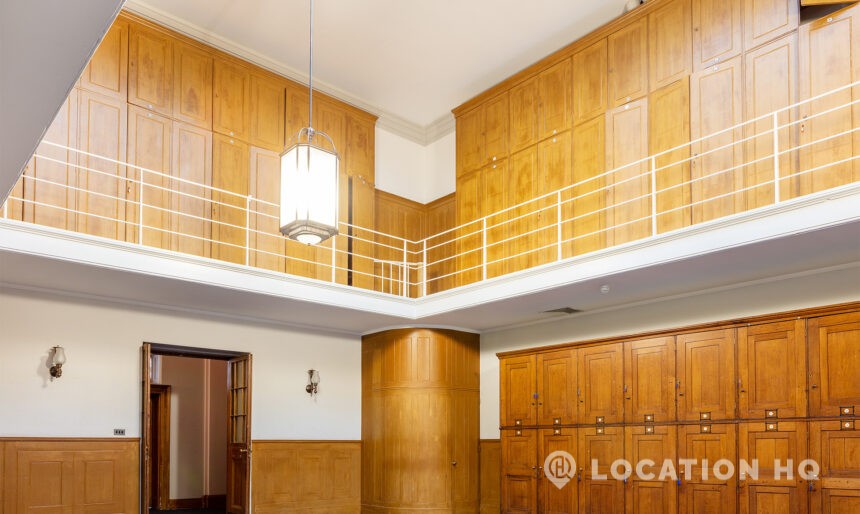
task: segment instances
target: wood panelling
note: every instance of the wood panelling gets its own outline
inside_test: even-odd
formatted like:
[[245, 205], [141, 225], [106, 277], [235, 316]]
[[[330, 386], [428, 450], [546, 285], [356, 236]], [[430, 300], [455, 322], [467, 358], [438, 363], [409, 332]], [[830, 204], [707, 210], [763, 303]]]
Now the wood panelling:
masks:
[[625, 484], [621, 481], [604, 478], [610, 476], [610, 467], [613, 462], [624, 457], [624, 428], [618, 427], [578, 428], [577, 473], [580, 478], [579, 487], [579, 512], [596, 512], [618, 514], [624, 512]]
[[649, 170], [647, 159], [649, 146], [648, 131], [648, 110], [647, 99], [642, 99], [612, 110], [607, 113], [606, 128], [606, 167], [614, 172], [606, 176], [607, 188], [606, 195], [608, 208], [606, 212], [607, 225], [613, 228], [606, 233], [608, 245], [617, 245], [643, 238], [651, 234], [650, 216], [651, 212], [650, 196], [651, 188]]
[[214, 63], [213, 102], [213, 131], [218, 133], [245, 141], [249, 140], [251, 118], [250, 99], [250, 72], [247, 67], [237, 63], [219, 59]]
[[739, 470], [739, 513], [744, 514], [763, 512], [799, 514], [807, 512], [807, 493], [808, 487], [795, 468], [790, 475], [784, 471], [778, 473], [773, 464], [778, 463], [783, 466], [790, 462], [797, 466], [808, 457], [807, 446], [807, 423], [772, 420], [768, 422], [744, 423], [739, 424], [739, 460], [759, 464], [757, 477]]
[[665, 461], [677, 462], [677, 426], [638, 426], [625, 428], [625, 441], [624, 445], [625, 459], [634, 466], [641, 462], [650, 461], [656, 464], [652, 469], [643, 468], [643, 474], [653, 473], [650, 479], [640, 478], [639, 473], [635, 471], [628, 480], [626, 491], [626, 513], [636, 513], [673, 514], [677, 512], [677, 499], [678, 485], [669, 477], [659, 478], [659, 472]]
[[[509, 128], [510, 140], [509, 149], [512, 154], [536, 143], [538, 139], [538, 90], [537, 77], [512, 87], [509, 94], [509, 102], [510, 124]], [[469, 129], [464, 124], [463, 129]]]
[[800, 6], [799, 2], [780, 0], [744, 0], [744, 48], [749, 50], [794, 30], [798, 27], [800, 16], [799, 12]]
[[537, 78], [538, 86], [538, 133], [539, 139], [546, 139], [569, 129], [571, 124], [571, 60], [565, 60], [540, 73]]
[[584, 348], [577, 350], [578, 372], [578, 385], [577, 394], [579, 399], [578, 418], [579, 423], [618, 423], [623, 421], [623, 348], [619, 345], [610, 345]]
[[[559, 477], [565, 471], [575, 474], [576, 470], [565, 470], [565, 464], [569, 464], [562, 460], [552, 459], [547, 463], [547, 459], [555, 452], [566, 452], [576, 460], [578, 442], [576, 429], [560, 428], [538, 430], [537, 462], [538, 466], [538, 512], [545, 513], [559, 513], [576, 512], [578, 507], [578, 489], [575, 481], [568, 482], [565, 486], [560, 488], [549, 480], [548, 475], [554, 473]], [[545, 469], [547, 464], [549, 465], [549, 469]]]
[[480, 459], [479, 463], [480, 477], [480, 506], [479, 510], [480, 514], [498, 514], [500, 510], [501, 488], [501, 440], [480, 440], [479, 445]]
[[609, 96], [610, 107], [617, 107], [642, 97], [648, 93], [648, 45], [647, 18], [642, 18], [608, 36]]
[[455, 237], [453, 232], [446, 232], [456, 226], [456, 194], [450, 194], [427, 205], [427, 233], [429, 237], [435, 234], [443, 234], [428, 241], [427, 259], [428, 263], [427, 274], [427, 294], [450, 289], [455, 282], [455, 278], [452, 274], [455, 269], [455, 262], [448, 258], [454, 255], [455, 248], [451, 240]]
[[656, 226], [658, 234], [691, 225], [691, 210], [689, 206], [691, 199], [690, 170], [690, 146], [683, 146], [690, 141], [690, 110], [689, 77], [684, 78], [655, 91], [649, 96], [649, 124], [650, 154], [655, 156], [653, 163], [656, 169], [656, 197], [657, 217]]
[[248, 194], [250, 153], [248, 145], [236, 139], [216, 133], [213, 138], [213, 187], [232, 193], [214, 191], [212, 197], [212, 257], [240, 264], [246, 264], [246, 216], [245, 212], [246, 200], [242, 197]]
[[213, 152], [213, 136], [211, 131], [190, 124], [175, 122], [173, 128], [173, 162], [171, 173], [176, 180], [170, 181], [170, 205], [171, 211], [169, 228], [173, 233], [170, 248], [183, 253], [207, 257], [211, 256], [211, 242], [212, 229], [209, 221], [212, 210], [211, 198], [213, 193], [206, 186], [212, 186]]
[[537, 420], [536, 405], [536, 356], [523, 356], [503, 359], [500, 364], [501, 393], [500, 422], [503, 426], [526, 426], [535, 425]]
[[537, 512], [537, 474], [538, 430], [503, 430], [501, 437], [502, 472], [501, 495], [502, 513], [532, 513]]
[[737, 450], [737, 426], [729, 424], [704, 424], [678, 427], [678, 459], [695, 459], [695, 463], [690, 466], [688, 476], [683, 469], [678, 471], [682, 484], [679, 491], [679, 512], [686, 514], [726, 514], [736, 512], [737, 484], [737, 477], [734, 473], [726, 480], [721, 479], [710, 469], [703, 473], [703, 466], [707, 462], [708, 467], [722, 459], [734, 460]]
[[808, 319], [809, 376], [809, 400], [810, 414], [814, 416], [836, 416], [845, 414], [844, 409], [849, 409], [853, 412], [860, 412], [860, 381], [857, 374], [860, 369], [860, 312]]
[[[279, 230], [278, 210], [271, 206], [260, 202], [252, 206], [253, 211], [260, 214], [251, 215], [249, 219], [249, 246], [252, 250], [250, 254], [249, 265], [284, 272], [286, 263], [284, 256], [286, 251], [285, 238], [281, 237]], [[250, 187], [249, 194], [256, 200], [278, 204], [280, 191], [280, 158], [277, 152], [256, 147], [250, 147]]]
[[718, 420], [734, 418], [736, 391], [735, 368], [735, 343], [736, 335], [734, 329], [725, 329], [677, 336], [677, 362], [676, 366], [678, 378], [677, 394], [678, 395], [678, 420]]
[[573, 237], [572, 253], [578, 255], [606, 247], [606, 214], [604, 210], [606, 203], [606, 194], [604, 190], [606, 179], [603, 175], [606, 169], [605, 130], [605, 116], [598, 116], [590, 121], [575, 127], [572, 134], [573, 140], [573, 175], [572, 180], [575, 185], [572, 189], [574, 199], [572, 203], [573, 212], [571, 217], [573, 221], [565, 225], [565, 238]]
[[542, 353], [537, 356], [537, 425], [567, 425], [576, 422], [576, 375], [577, 371], [576, 360], [576, 352], [572, 350], [563, 350], [553, 353]]
[[603, 39], [577, 53], [572, 57], [574, 75], [576, 79], [573, 83], [573, 122], [579, 124], [592, 119], [604, 113], [608, 106], [608, 66], [607, 41]]
[[690, 0], [670, 0], [648, 15], [649, 55], [650, 91], [655, 91], [689, 75], [692, 69], [692, 31], [691, 4]]
[[[405, 278], [414, 283], [419, 280], [419, 270], [405, 270], [397, 264], [406, 260], [415, 260], [414, 256], [404, 255], [402, 238], [413, 241], [421, 239], [426, 232], [425, 225], [426, 219], [425, 208], [422, 204], [378, 190], [375, 197], [375, 208], [376, 230], [382, 233], [376, 235], [375, 259], [376, 290], [398, 295], [410, 294], [414, 297], [418, 292], [418, 286], [401, 283]], [[407, 251], [413, 250], [407, 243]]]
[[625, 422], [630, 423], [675, 421], [675, 399], [676, 375], [675, 370], [675, 339], [671, 337], [632, 341], [624, 343], [624, 372]]
[[129, 63], [128, 58], [128, 49], [129, 27], [127, 22], [123, 20], [117, 20], [107, 32], [83, 73], [80, 80], [80, 87], [92, 91], [106, 95], [124, 99], [127, 98], [128, 76]]
[[190, 45], [177, 41], [174, 47], [174, 75], [173, 112], [176, 120], [195, 125], [211, 130], [212, 126], [213, 106], [213, 57], [210, 53]]
[[254, 478], [253, 495], [254, 512], [260, 513], [303, 512], [316, 512], [333, 514], [361, 512], [361, 441], [253, 441], [252, 473]]
[[173, 114], [173, 97], [174, 61], [173, 56], [174, 44], [173, 39], [164, 32], [139, 24], [131, 24], [129, 32], [128, 102], [169, 116]]
[[814, 483], [810, 495], [810, 514], [846, 514], [857, 512], [860, 506], [860, 462], [856, 457], [860, 451], [860, 433], [857, 429], [856, 421], [829, 421], [811, 422], [809, 428], [809, 456], [820, 465], [820, 475]]
[[260, 73], [253, 73], [250, 78], [250, 127], [249, 142], [253, 145], [268, 149], [279, 154], [284, 151], [285, 139], [285, 88], [283, 80]]
[[[143, 168], [149, 171], [131, 168], [130, 175], [136, 179], [133, 189], [135, 201], [143, 200], [142, 214], [143, 218], [142, 242], [138, 240], [138, 234], [133, 234], [130, 240], [159, 248], [169, 248], [171, 236], [167, 231], [169, 224], [169, 189], [171, 185], [166, 176], [170, 175], [171, 165], [172, 120], [151, 111], [132, 105], [129, 110], [127, 161], [130, 165]], [[136, 224], [141, 223], [138, 219], [138, 209], [131, 209], [131, 221]], [[138, 185], [136, 181], [141, 181], [143, 185]]]
[[742, 0], [692, 0], [693, 40], [693, 68], [697, 71], [717, 65], [740, 54], [742, 50], [743, 41], [742, 12]]

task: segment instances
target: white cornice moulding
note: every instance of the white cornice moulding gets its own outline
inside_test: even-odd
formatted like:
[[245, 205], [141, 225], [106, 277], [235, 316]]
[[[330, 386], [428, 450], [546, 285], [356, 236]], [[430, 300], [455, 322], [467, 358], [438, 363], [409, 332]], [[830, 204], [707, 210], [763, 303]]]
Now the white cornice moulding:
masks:
[[[303, 72], [286, 65], [275, 59], [257, 52], [239, 43], [211, 32], [201, 27], [152, 6], [141, 0], [130, 0], [125, 4], [124, 9], [187, 36], [276, 73], [303, 84], [308, 84], [308, 76]], [[446, 115], [427, 126], [422, 126], [383, 109], [330, 84], [315, 79], [315, 88], [355, 107], [375, 115], [379, 118], [377, 125], [388, 131], [424, 146], [431, 144], [454, 130], [454, 122], [453, 115]]]

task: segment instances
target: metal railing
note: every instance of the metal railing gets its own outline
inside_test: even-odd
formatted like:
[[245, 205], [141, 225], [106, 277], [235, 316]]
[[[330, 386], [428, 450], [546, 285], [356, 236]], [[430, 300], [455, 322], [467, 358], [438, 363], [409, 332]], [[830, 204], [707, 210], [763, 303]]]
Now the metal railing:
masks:
[[[339, 223], [340, 235], [314, 248], [285, 239], [279, 232], [278, 202], [242, 194], [43, 140], [30, 167], [3, 206], [4, 217], [136, 243], [400, 296], [419, 297], [685, 228], [700, 223], [783, 202], [801, 196], [860, 181], [860, 81], [608, 170], [574, 170], [585, 179], [416, 241], [343, 222]], [[58, 159], [57, 150], [67, 155]]]

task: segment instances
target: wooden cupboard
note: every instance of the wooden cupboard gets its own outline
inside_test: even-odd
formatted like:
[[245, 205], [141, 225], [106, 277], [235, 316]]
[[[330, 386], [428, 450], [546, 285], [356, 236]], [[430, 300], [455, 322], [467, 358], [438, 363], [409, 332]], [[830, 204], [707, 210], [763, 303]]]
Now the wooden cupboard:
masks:
[[797, 29], [800, 18], [800, 2], [777, 0], [744, 0], [743, 4], [744, 30], [744, 48], [749, 50]]
[[571, 222], [565, 224], [565, 239], [569, 233], [572, 239], [572, 254], [578, 255], [606, 247], [606, 195], [604, 189], [606, 184], [605, 169], [606, 156], [605, 143], [606, 139], [605, 128], [606, 121], [604, 116], [598, 116], [590, 121], [575, 127], [572, 132], [573, 144], [573, 167], [572, 210]]
[[606, 167], [613, 171], [606, 176], [607, 187], [606, 194], [606, 222], [608, 227], [614, 227], [606, 232], [607, 245], [617, 245], [633, 241], [651, 235], [651, 185], [650, 166], [647, 159], [649, 147], [648, 126], [648, 110], [647, 99], [641, 99], [608, 112], [606, 122]]
[[675, 390], [677, 381], [675, 370], [675, 337], [663, 337], [628, 342], [624, 343], [624, 383], [625, 423], [660, 422], [672, 421], [676, 419], [675, 404]]
[[[738, 469], [739, 513], [746, 514], [758, 512], [799, 514], [807, 512], [807, 497], [808, 487], [797, 471], [797, 467], [808, 457], [807, 444], [807, 422], [769, 420], [771, 421], [738, 424], [739, 438], [738, 460], [750, 463], [758, 462], [757, 476]], [[782, 467], [792, 462], [791, 473], [774, 468], [778, 461]]]
[[733, 418], [735, 413], [736, 390], [735, 367], [735, 349], [736, 333], [732, 328], [680, 335], [676, 337], [677, 353], [676, 367], [678, 378], [678, 420], [720, 420]]
[[509, 171], [507, 185], [507, 204], [510, 209], [508, 213], [509, 221], [507, 225], [509, 233], [508, 256], [508, 271], [513, 272], [528, 268], [531, 260], [531, 250], [537, 248], [537, 236], [530, 232], [535, 228], [537, 220], [530, 200], [534, 197], [533, 192], [536, 182], [538, 163], [538, 147], [534, 145], [510, 156]]
[[624, 427], [589, 427], [577, 429], [578, 441], [577, 455], [579, 459], [577, 472], [580, 479], [579, 488], [579, 512], [596, 512], [618, 514], [625, 512], [625, 485], [622, 481], [611, 479], [611, 466], [616, 460], [624, 458]]
[[217, 189], [212, 194], [211, 218], [212, 222], [212, 257], [239, 264], [247, 264], [248, 252], [246, 248], [248, 232], [245, 208], [249, 184], [250, 150], [247, 144], [234, 138], [214, 133], [213, 140], [213, 187]]
[[247, 67], [239, 63], [219, 59], [214, 63], [213, 88], [213, 131], [220, 134], [244, 141], [249, 141], [251, 117], [250, 106], [251, 73]]
[[648, 130], [650, 155], [654, 156], [653, 163], [655, 170], [656, 194], [656, 232], [661, 233], [685, 227], [691, 224], [691, 212], [690, 155], [690, 110], [689, 76], [651, 92], [648, 101]]
[[[537, 78], [535, 77], [512, 87], [509, 93], [509, 113], [510, 117], [509, 126], [509, 151], [513, 154], [536, 143], [538, 139], [538, 87]], [[462, 127], [458, 127], [458, 132], [469, 129], [467, 124]]]
[[[671, 476], [660, 477], [664, 462], [677, 462], [677, 427], [645, 425], [647, 426], [626, 427], [624, 444], [625, 458], [634, 468], [625, 485], [625, 504], [627, 513], [640, 513], [673, 514], [677, 512], [677, 500], [678, 486]], [[639, 463], [644, 463], [640, 468]]]
[[261, 73], [253, 73], [250, 78], [249, 85], [250, 120], [249, 141], [252, 145], [268, 149], [279, 154], [285, 150], [285, 99], [286, 95], [284, 82], [275, 77], [270, 77]]
[[[506, 159], [492, 163], [481, 170], [480, 185], [481, 196], [480, 200], [481, 216], [490, 216], [486, 222], [486, 239], [487, 279], [507, 273], [508, 265], [507, 259], [508, 255], [506, 238], [509, 232], [507, 213], [492, 215], [494, 213], [504, 210], [507, 206], [506, 189], [505, 185], [508, 178], [508, 163]], [[431, 229], [427, 234], [435, 234]]]
[[250, 151], [250, 163], [249, 174], [250, 180], [249, 195], [255, 200], [260, 200], [267, 203], [252, 206], [254, 214], [249, 217], [248, 237], [249, 255], [249, 265], [275, 271], [284, 272], [286, 268], [285, 256], [286, 240], [280, 236], [278, 212], [268, 204], [278, 204], [280, 191], [280, 157], [278, 152], [251, 146]]
[[[733, 472], [728, 478], [717, 476], [714, 471], [716, 463], [723, 459], [732, 462], [735, 458], [737, 451], [737, 426], [732, 424], [711, 424], [703, 423], [696, 425], [686, 425], [678, 428], [678, 454], [679, 462], [689, 459], [695, 462], [687, 468], [683, 467], [677, 471], [682, 485], [678, 488], [679, 506], [678, 512], [686, 514], [727, 514], [736, 512], [737, 498], [737, 476]], [[722, 468], [725, 473], [727, 468]]]
[[[171, 161], [172, 121], [151, 111], [132, 105], [129, 110], [127, 161], [132, 167], [129, 171], [129, 176], [134, 178], [131, 195], [135, 202], [143, 201], [143, 207], [130, 210], [130, 221], [136, 225], [140, 225], [139, 231], [130, 235], [132, 241], [159, 248], [169, 249], [171, 234], [166, 230], [169, 225], [169, 189], [171, 185], [165, 177], [170, 175]], [[142, 220], [137, 218], [142, 214]]]
[[537, 356], [536, 368], [537, 424], [542, 425], [555, 425], [570, 424], [576, 422], [576, 355], [574, 350], [561, 350], [553, 353], [542, 353]]
[[129, 62], [129, 24], [124, 20], [120, 19], [113, 24], [102, 40], [80, 78], [79, 87], [91, 91], [105, 95], [123, 99], [127, 99]]
[[860, 507], [860, 470], [856, 456], [860, 448], [860, 433], [857, 429], [857, 420], [817, 421], [809, 423], [809, 457], [820, 464], [820, 474], [812, 481], [809, 494], [810, 514], [837, 514], [857, 512]]
[[719, 64], [739, 55], [743, 49], [742, 0], [692, 0], [693, 51], [693, 70], [699, 71]]
[[856, 312], [808, 319], [809, 380], [809, 407], [811, 416], [836, 416], [860, 412], [860, 381], [857, 374], [860, 368], [860, 314]]
[[132, 23], [129, 30], [128, 103], [169, 116], [173, 115], [174, 41], [167, 33], [141, 24]]
[[576, 79], [572, 84], [573, 108], [573, 117], [574, 123], [579, 124], [590, 120], [602, 114], [607, 110], [609, 104], [608, 93], [608, 62], [607, 43], [606, 39], [602, 39], [574, 54], [572, 58], [573, 72]]
[[649, 14], [647, 18], [649, 59], [648, 65], [650, 90], [652, 92], [687, 77], [692, 72], [692, 31], [691, 0], [673, 0], [666, 3]]
[[647, 18], [643, 17], [609, 35], [607, 42], [609, 74], [609, 99], [610, 107], [617, 107], [643, 97], [648, 93], [648, 45]]
[[174, 118], [178, 121], [199, 126], [202, 128], [211, 130], [213, 115], [213, 73], [214, 59], [210, 52], [176, 40], [174, 47], [174, 76], [173, 108]]
[[537, 512], [537, 471], [538, 430], [516, 430], [503, 431], [501, 439], [502, 451], [502, 482], [501, 486], [502, 504], [502, 513], [532, 513]]
[[538, 136], [539, 140], [550, 138], [569, 129], [571, 124], [571, 61], [567, 59], [541, 72], [537, 77], [538, 107]]
[[[556, 513], [575, 512], [578, 504], [578, 490], [575, 477], [576, 469], [567, 467], [575, 464], [577, 453], [577, 429], [563, 428], [558, 428], [538, 430], [538, 451], [537, 455], [538, 471], [538, 512], [545, 513]], [[549, 480], [549, 475], [558, 476], [564, 476], [566, 471], [571, 474], [571, 481], [561, 488]], [[574, 458], [574, 463], [558, 457], [554, 452], [565, 452]]]
[[170, 186], [170, 210], [171, 250], [206, 257], [211, 257], [211, 243], [212, 231], [210, 217], [212, 210], [212, 190], [205, 186], [211, 186], [213, 182], [213, 135], [211, 131], [198, 126], [174, 121], [172, 149], [173, 156]]
[[577, 395], [579, 399], [578, 414], [579, 423], [597, 424], [622, 422], [624, 417], [623, 390], [623, 348], [619, 345], [609, 345], [584, 348], [577, 350], [578, 373]]

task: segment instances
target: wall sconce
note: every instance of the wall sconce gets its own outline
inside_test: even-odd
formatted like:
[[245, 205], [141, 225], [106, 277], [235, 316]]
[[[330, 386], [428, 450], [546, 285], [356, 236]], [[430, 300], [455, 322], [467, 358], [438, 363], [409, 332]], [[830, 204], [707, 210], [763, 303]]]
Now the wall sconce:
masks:
[[50, 368], [51, 381], [62, 376], [62, 367], [66, 362], [66, 355], [63, 347], [59, 346], [53, 346], [50, 358], [51, 367]]
[[308, 372], [308, 383], [305, 389], [307, 393], [314, 397], [318, 392], [318, 387], [320, 380], [320, 376], [318, 371], [311, 368]]

